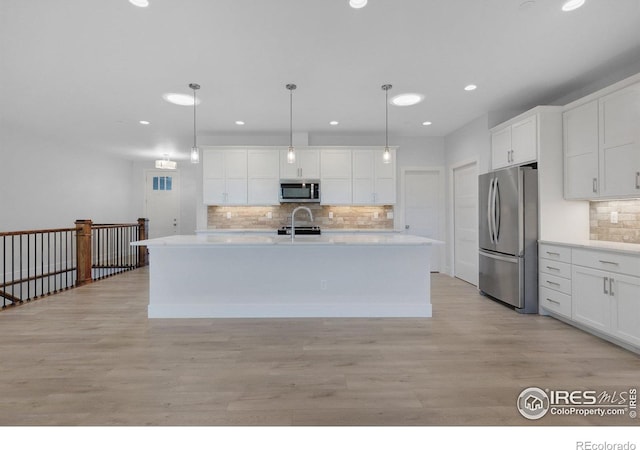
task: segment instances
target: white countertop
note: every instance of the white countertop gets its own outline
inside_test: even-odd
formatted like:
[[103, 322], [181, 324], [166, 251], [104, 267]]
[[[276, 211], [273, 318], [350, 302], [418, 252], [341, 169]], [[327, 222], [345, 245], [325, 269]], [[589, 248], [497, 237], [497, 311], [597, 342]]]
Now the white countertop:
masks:
[[360, 245], [372, 245], [407, 246], [444, 244], [444, 242], [423, 237], [411, 235], [392, 233], [365, 233], [361, 234], [351, 233], [333, 233], [318, 235], [298, 235], [292, 243], [291, 236], [277, 235], [272, 231], [269, 235], [262, 233], [229, 233], [189, 235], [178, 235], [133, 242], [130, 245], [154, 247], [162, 246], [183, 247], [208, 246], [269, 246], [273, 245], [284, 246], [294, 246], [301, 245], [305, 246]]
[[[212, 229], [196, 230], [195, 234], [252, 234], [271, 235], [276, 234], [277, 229]], [[322, 228], [322, 234], [358, 233], [365, 234], [394, 233], [402, 233], [402, 230], [386, 229], [332, 229]]]
[[640, 255], [640, 244], [592, 240], [578, 240], [569, 242], [565, 241], [561, 242], [557, 241], [541, 240], [538, 243], [563, 246], [577, 247], [595, 250], [603, 250], [614, 251], [624, 253], [628, 253], [636, 255]]

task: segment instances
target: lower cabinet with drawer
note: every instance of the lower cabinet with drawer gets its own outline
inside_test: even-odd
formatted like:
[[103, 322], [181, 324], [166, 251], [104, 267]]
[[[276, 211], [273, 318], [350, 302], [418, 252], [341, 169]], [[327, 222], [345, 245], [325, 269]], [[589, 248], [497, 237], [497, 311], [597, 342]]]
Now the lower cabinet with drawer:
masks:
[[[545, 255], [549, 256], [540, 245], [539, 285], [541, 313], [548, 313], [559, 318], [566, 319], [571, 323], [611, 341], [640, 352], [640, 255], [574, 247], [569, 254], [559, 252], [555, 259], [541, 258]], [[561, 264], [567, 264], [570, 268], [570, 274], [566, 276], [566, 268]]]

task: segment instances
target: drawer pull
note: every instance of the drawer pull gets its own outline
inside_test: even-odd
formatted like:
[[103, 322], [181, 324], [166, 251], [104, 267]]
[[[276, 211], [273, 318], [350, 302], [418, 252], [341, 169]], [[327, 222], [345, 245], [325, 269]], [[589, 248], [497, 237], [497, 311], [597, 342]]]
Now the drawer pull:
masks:
[[605, 294], [609, 294], [607, 290], [607, 287], [608, 277], [603, 277], [603, 293]]
[[592, 188], [594, 193], [597, 193], [597, 178], [593, 178], [592, 183]]
[[547, 280], [546, 282], [549, 284], [557, 286], [560, 286], [560, 283], [555, 282]]
[[640, 172], [636, 172], [636, 189], [640, 189]]
[[546, 253], [549, 255], [553, 255], [560, 256], [560, 253], [558, 252], [553, 252], [547, 251]]
[[546, 300], [550, 302], [555, 304], [560, 305], [560, 302], [549, 298], [546, 298]]
[[548, 269], [553, 270], [560, 271], [560, 269], [556, 267], [548, 266], [545, 267]]
[[619, 263], [605, 260], [599, 260], [600, 263], [604, 264], [617, 265], [615, 266], [619, 265]]

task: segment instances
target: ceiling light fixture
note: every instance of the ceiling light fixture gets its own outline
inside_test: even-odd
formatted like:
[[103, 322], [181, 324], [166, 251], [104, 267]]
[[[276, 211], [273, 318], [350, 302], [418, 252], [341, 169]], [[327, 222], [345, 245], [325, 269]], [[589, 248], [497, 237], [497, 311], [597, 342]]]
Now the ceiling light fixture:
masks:
[[464, 87], [465, 92], [466, 91], [472, 91], [478, 88], [477, 87], [477, 86], [473, 84], [470, 84]]
[[428, 121], [426, 121], [421, 124], [424, 126], [428, 126], [432, 124], [432, 122]]
[[396, 96], [391, 99], [391, 103], [397, 106], [411, 106], [421, 102], [424, 98], [423, 94], [413, 93], [403, 93], [405, 94], [400, 94]]
[[584, 5], [585, 1], [586, 0], [569, 0], [565, 1], [562, 7], [562, 11], [567, 12], [572, 11], [579, 8]]
[[337, 121], [331, 121], [328, 123], [332, 126], [336, 126], [340, 123]]
[[287, 159], [287, 163], [292, 164], [295, 162], [295, 151], [293, 146], [292, 131], [292, 97], [293, 91], [298, 87], [294, 84], [287, 84], [286, 87], [290, 92], [290, 144], [288, 148]]
[[362, 7], [366, 6], [368, 1], [366, 0], [349, 0], [349, 4], [352, 8], [357, 9], [364, 8]]
[[161, 160], [156, 160], [155, 163], [155, 168], [160, 169], [166, 169], [173, 170], [177, 168], [177, 163], [178, 162], [169, 160], [169, 158], [168, 154], [165, 154], [165, 159]]
[[241, 125], [245, 125], [245, 122], [240, 120], [235, 121], [235, 124], [241, 126]]
[[190, 159], [191, 163], [196, 164], [200, 163], [200, 151], [197, 146], [196, 137], [196, 104], [197, 106], [196, 97], [196, 90], [200, 89], [200, 85], [195, 83], [190, 83], [189, 86], [193, 91], [193, 118], [194, 116], [193, 125], [193, 145], [190, 151]]
[[380, 87], [385, 91], [385, 146], [383, 156], [383, 163], [387, 164], [391, 162], [391, 156], [389, 147], [388, 142], [388, 103], [389, 105], [388, 96], [388, 90], [392, 88], [392, 84], [385, 84]]
[[149, 4], [148, 0], [129, 0], [129, 2], [135, 6], [140, 7], [148, 7], [149, 5]]
[[[194, 104], [194, 100], [192, 96], [188, 94], [176, 93], [167, 93], [162, 96], [164, 100], [170, 103], [181, 106], [191, 106]], [[199, 104], [201, 102], [198, 100], [195, 101]]]
[[140, 120], [139, 123], [143, 125], [148, 125], [151, 123], [148, 121], [144, 120]]

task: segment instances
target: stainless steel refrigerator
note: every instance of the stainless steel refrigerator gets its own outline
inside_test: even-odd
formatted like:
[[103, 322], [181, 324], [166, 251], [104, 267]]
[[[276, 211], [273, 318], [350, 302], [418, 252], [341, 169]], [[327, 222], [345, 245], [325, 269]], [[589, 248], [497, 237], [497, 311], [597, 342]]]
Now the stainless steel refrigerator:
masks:
[[537, 272], [538, 206], [538, 190], [537, 169], [530, 167], [513, 167], [479, 175], [479, 288], [481, 292], [504, 303], [513, 306], [519, 313], [538, 313]]

